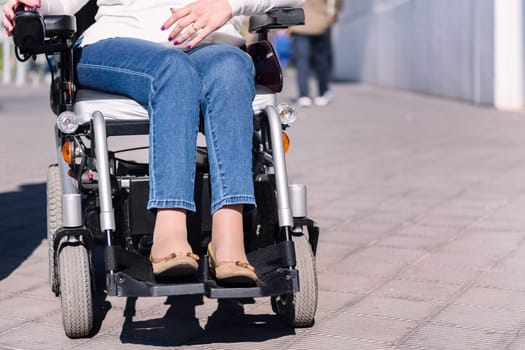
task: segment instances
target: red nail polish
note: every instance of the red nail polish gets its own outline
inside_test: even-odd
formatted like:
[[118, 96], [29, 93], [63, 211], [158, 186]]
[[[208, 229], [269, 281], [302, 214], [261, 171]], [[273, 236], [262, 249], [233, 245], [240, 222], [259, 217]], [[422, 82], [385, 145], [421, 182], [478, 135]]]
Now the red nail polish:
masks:
[[186, 45], [188, 46], [185, 48], [190, 49], [192, 48], [192, 45]]

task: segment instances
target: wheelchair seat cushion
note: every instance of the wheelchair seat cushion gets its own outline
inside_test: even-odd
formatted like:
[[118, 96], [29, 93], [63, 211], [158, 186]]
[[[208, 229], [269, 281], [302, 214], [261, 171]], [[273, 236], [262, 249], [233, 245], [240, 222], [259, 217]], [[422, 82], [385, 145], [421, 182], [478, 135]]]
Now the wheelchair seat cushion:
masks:
[[123, 120], [141, 120], [148, 119], [147, 109], [132, 99], [125, 96], [118, 95], [92, 90], [82, 89], [77, 92], [74, 110], [83, 125], [91, 120], [91, 115], [96, 111], [102, 112], [106, 119]]
[[[90, 122], [92, 114], [96, 111], [100, 111], [106, 119], [113, 120], [121, 120], [125, 121], [142, 120], [148, 119], [147, 109], [129, 97], [93, 90], [86, 89], [82, 89], [77, 92], [74, 110], [77, 115], [80, 119], [81, 125]], [[275, 105], [276, 99], [275, 93], [269, 89], [261, 85], [256, 85], [256, 97], [252, 103], [254, 111], [260, 110], [269, 105]]]

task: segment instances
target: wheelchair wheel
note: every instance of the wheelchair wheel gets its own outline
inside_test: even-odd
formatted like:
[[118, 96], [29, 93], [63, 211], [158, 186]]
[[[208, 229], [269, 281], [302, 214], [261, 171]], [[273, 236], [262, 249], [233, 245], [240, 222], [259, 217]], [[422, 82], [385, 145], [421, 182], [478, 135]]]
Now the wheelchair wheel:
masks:
[[49, 279], [50, 286], [53, 292], [57, 295], [59, 294], [57, 278], [55, 273], [56, 269], [54, 242], [56, 232], [62, 225], [62, 192], [60, 178], [59, 168], [57, 164], [53, 164], [48, 167], [46, 187], [47, 226], [48, 255]]
[[64, 242], [58, 255], [59, 283], [62, 311], [62, 317], [64, 329], [67, 336], [71, 338], [85, 337], [89, 335], [93, 327], [93, 297], [90, 268], [91, 264], [87, 248], [78, 240], [69, 237], [69, 241]]
[[284, 322], [293, 327], [311, 327], [314, 323], [314, 319], [317, 307], [318, 289], [317, 275], [315, 265], [315, 259], [310, 244], [305, 236], [293, 236], [296, 255], [296, 268], [299, 273], [300, 290], [295, 293], [276, 296], [271, 296], [271, 303], [273, 311], [282, 318]]

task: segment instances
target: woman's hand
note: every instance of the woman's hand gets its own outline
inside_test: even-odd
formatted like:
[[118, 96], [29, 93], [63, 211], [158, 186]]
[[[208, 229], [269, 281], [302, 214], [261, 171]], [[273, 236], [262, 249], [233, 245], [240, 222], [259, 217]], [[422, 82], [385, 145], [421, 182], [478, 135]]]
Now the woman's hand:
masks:
[[14, 28], [14, 24], [13, 20], [15, 15], [16, 8], [20, 5], [25, 5], [26, 9], [35, 8], [40, 8], [40, 0], [8, 0], [3, 7], [3, 12], [4, 14], [2, 18], [2, 23], [7, 34], [11, 36]]
[[172, 9], [172, 14], [160, 29], [165, 30], [172, 28], [167, 39], [177, 45], [191, 39], [186, 46], [188, 49], [196, 45], [208, 35], [225, 24], [232, 16], [232, 8], [227, 0], [198, 0], [186, 6], [178, 9]]

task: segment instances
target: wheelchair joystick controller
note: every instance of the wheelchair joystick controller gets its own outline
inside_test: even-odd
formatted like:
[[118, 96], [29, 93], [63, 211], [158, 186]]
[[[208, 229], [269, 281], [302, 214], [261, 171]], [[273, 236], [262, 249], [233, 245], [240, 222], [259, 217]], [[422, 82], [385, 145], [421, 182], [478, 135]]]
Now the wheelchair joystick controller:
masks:
[[17, 59], [21, 61], [25, 61], [31, 57], [41, 54], [58, 54], [73, 46], [73, 41], [76, 30], [76, 20], [74, 16], [66, 15], [50, 15], [44, 16], [35, 9], [30, 9], [26, 10], [24, 6], [18, 6], [15, 12], [13, 36], [13, 40], [16, 48]]
[[14, 44], [23, 55], [27, 58], [40, 52], [44, 43], [45, 37], [45, 23], [43, 17], [35, 10], [26, 10], [24, 5], [19, 5], [16, 10], [14, 19], [15, 27], [13, 33]]

